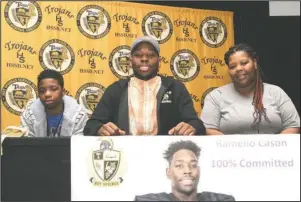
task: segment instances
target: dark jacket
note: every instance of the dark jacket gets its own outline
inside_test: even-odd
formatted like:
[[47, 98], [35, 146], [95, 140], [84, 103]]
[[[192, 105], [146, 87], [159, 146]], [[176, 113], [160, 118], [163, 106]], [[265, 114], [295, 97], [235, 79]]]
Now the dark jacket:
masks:
[[[177, 80], [167, 77], [160, 76], [162, 83], [157, 95], [157, 108], [158, 130], [158, 135], [167, 135], [169, 130], [176, 126], [178, 123], [183, 122], [188, 123], [196, 129], [198, 135], [205, 134], [205, 127], [198, 117], [193, 105], [192, 100], [184, 84]], [[129, 134], [128, 98], [128, 86], [129, 78], [124, 80], [120, 80], [115, 82], [106, 89], [101, 99], [87, 123], [84, 129], [84, 135], [89, 136], [97, 135], [97, 132], [103, 124], [111, 122], [118, 126], [122, 130]]]
[[[197, 198], [198, 196], [198, 200], [196, 201], [235, 201], [235, 199], [233, 196], [229, 195], [211, 192], [201, 192], [203, 193], [198, 193]], [[135, 197], [134, 201], [179, 201], [171, 194], [170, 194], [163, 192], [164, 193], [153, 194], [149, 194], [138, 196]]]

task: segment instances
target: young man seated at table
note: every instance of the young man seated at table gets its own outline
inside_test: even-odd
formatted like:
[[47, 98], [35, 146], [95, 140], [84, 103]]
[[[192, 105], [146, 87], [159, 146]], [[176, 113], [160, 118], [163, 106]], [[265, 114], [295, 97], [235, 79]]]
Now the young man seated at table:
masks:
[[160, 50], [158, 42], [154, 39], [148, 36], [144, 36], [137, 39], [131, 46], [131, 64], [134, 74], [132, 78], [117, 81], [107, 88], [84, 129], [84, 135], [90, 136], [101, 135], [99, 136], [122, 135], [198, 135], [205, 134], [205, 129], [202, 121], [198, 119], [191, 97], [184, 84], [177, 80], [171, 78], [158, 75], [160, 64]]

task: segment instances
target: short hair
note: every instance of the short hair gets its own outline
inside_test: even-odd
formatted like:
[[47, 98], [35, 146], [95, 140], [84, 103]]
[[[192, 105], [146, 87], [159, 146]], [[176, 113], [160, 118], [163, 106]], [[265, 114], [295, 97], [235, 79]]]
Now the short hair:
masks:
[[189, 150], [193, 152], [197, 158], [198, 159], [200, 155], [201, 149], [197, 144], [192, 141], [189, 140], [185, 141], [181, 140], [181, 141], [174, 142], [169, 145], [168, 149], [164, 152], [163, 157], [170, 163], [172, 159], [174, 154], [180, 150], [185, 149], [185, 150]]
[[39, 83], [44, 79], [51, 78], [57, 80], [58, 84], [63, 88], [64, 88], [64, 81], [63, 77], [60, 73], [60, 72], [50, 69], [47, 69], [43, 71], [38, 75], [38, 85], [39, 87]]

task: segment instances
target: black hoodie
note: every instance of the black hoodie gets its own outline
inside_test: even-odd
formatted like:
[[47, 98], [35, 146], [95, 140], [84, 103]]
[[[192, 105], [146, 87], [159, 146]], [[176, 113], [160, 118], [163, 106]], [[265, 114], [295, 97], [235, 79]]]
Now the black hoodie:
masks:
[[[202, 122], [198, 117], [193, 105], [192, 100], [184, 84], [179, 81], [169, 77], [160, 76], [162, 83], [157, 95], [157, 109], [158, 131], [158, 135], [168, 135], [168, 131], [177, 125], [178, 123], [183, 122], [187, 123], [194, 127], [197, 135], [205, 135], [205, 128]], [[102, 125], [111, 122], [116, 125], [128, 135], [130, 134], [129, 129], [128, 102], [128, 85], [129, 79], [125, 79], [114, 82], [106, 89], [101, 99], [87, 123], [84, 129], [84, 136], [95, 136]], [[167, 93], [168, 96], [163, 96]]]

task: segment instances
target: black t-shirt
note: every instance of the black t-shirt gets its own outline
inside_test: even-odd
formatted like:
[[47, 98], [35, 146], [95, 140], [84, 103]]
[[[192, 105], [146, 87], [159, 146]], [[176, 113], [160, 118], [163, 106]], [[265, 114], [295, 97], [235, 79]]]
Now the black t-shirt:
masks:
[[[144, 195], [136, 196], [134, 200], [137, 201], [178, 201], [180, 200], [176, 199], [172, 193], [167, 194], [169, 193], [161, 192], [163, 193], [152, 194], [154, 193]], [[235, 199], [233, 196], [229, 195], [211, 192], [203, 192], [197, 194], [198, 200], [199, 201], [235, 201]]]

